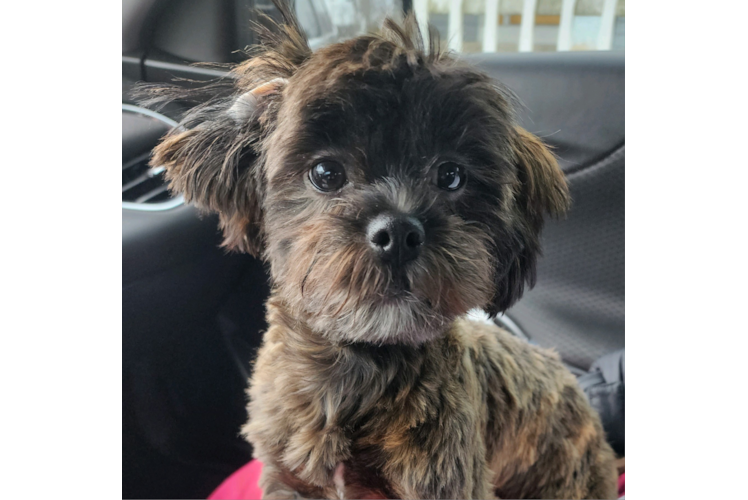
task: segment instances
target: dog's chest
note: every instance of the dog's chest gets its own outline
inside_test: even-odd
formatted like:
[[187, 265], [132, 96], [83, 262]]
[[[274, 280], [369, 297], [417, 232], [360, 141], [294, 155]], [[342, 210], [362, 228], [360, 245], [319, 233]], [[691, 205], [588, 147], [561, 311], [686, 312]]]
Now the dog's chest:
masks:
[[[418, 467], [436, 473], [431, 458], [437, 456], [452, 456], [459, 462], [467, 449], [465, 444], [451, 438], [459, 435], [472, 442], [471, 447], [479, 446], [477, 433], [481, 427], [475, 409], [478, 395], [463, 367], [464, 352], [451, 347], [448, 337], [421, 348], [405, 349], [399, 346], [376, 348], [338, 348], [318, 345], [303, 350], [286, 339], [276, 341], [271, 335], [259, 354], [251, 386], [250, 421], [245, 430], [258, 458], [277, 463], [302, 482], [324, 488], [331, 484], [333, 471], [342, 462], [349, 477], [345, 483], [381, 493], [380, 498], [402, 497], [398, 472]], [[364, 495], [348, 494], [351, 499]]]
[[397, 498], [384, 469], [388, 462], [387, 443], [404, 439], [402, 427], [393, 423], [392, 417], [398, 413], [392, 405], [392, 398], [378, 388], [359, 380], [359, 387], [345, 388], [338, 384], [313, 386], [307, 380], [303, 399], [297, 387], [289, 385], [283, 390], [272, 392], [273, 397], [284, 410], [276, 412], [272, 421], [282, 424], [274, 428], [279, 434], [265, 434], [262, 440], [276, 450], [272, 453], [276, 460], [280, 459], [291, 473], [311, 487], [325, 487], [330, 485], [331, 474], [339, 464], [344, 464], [345, 498], [362, 498], [366, 497]]

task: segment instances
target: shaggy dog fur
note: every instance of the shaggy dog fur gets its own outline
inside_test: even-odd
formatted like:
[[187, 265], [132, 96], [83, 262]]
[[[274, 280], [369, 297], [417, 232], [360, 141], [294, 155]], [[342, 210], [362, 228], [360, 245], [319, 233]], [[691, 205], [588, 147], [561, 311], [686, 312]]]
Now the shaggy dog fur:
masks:
[[[201, 92], [211, 99], [193, 108], [156, 149], [151, 164], [165, 166], [172, 188], [197, 206], [219, 214], [226, 247], [263, 257], [270, 266], [273, 288], [267, 307], [269, 327], [255, 365], [249, 391], [249, 421], [242, 431], [265, 466], [261, 483], [267, 497], [357, 498], [370, 495], [392, 498], [614, 498], [617, 490], [614, 458], [597, 417], [573, 378], [555, 355], [524, 343], [498, 328], [462, 319], [470, 308], [482, 308], [494, 314], [509, 308], [533, 282], [544, 214], [561, 215], [570, 203], [564, 176], [543, 143], [516, 124], [512, 94], [480, 72], [439, 51], [434, 32], [427, 51], [412, 17], [401, 25], [387, 20], [381, 35], [363, 36], [311, 52], [292, 14], [280, 4], [285, 23], [276, 30], [261, 29], [265, 42], [225, 80], [197, 91], [175, 88], [147, 88], [154, 100], [185, 99]], [[366, 230], [381, 213], [417, 218], [425, 235], [412, 262], [384, 261], [373, 249]], [[324, 193], [311, 182], [310, 169], [324, 162], [338, 166], [347, 180], [339, 189]], [[458, 165], [467, 180], [460, 189], [445, 190], [438, 177], [444, 164]]]

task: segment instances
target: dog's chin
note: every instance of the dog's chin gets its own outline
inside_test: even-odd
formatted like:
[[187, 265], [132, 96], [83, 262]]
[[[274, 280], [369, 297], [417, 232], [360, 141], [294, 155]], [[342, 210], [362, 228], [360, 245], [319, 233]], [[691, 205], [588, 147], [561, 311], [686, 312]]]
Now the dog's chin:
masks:
[[360, 342], [382, 345], [400, 344], [409, 345], [418, 345], [440, 336], [454, 319], [435, 311], [426, 300], [419, 299], [405, 289], [394, 288], [376, 299], [358, 304], [354, 307], [343, 307], [338, 314], [330, 315], [307, 312], [307, 321], [312, 328], [332, 341], [345, 343]]

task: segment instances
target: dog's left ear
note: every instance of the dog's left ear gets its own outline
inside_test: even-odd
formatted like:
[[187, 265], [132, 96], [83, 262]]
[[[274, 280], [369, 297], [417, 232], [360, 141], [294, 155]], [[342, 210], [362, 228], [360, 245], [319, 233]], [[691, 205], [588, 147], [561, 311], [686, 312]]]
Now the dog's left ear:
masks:
[[566, 179], [555, 158], [546, 146], [539, 138], [520, 127], [516, 127], [516, 135], [513, 142], [513, 148], [519, 175], [522, 186], [520, 201], [535, 224], [542, 226], [543, 214], [548, 214], [554, 217], [559, 217], [566, 213], [570, 205], [570, 198]]
[[568, 210], [571, 201], [566, 179], [555, 158], [540, 139], [520, 127], [516, 127], [511, 142], [519, 183], [516, 199], [521, 222], [513, 229], [512, 249], [503, 253], [509, 254], [509, 260], [498, 264], [496, 282], [496, 291], [493, 300], [488, 309], [489, 314], [495, 315], [506, 310], [521, 298], [526, 285], [532, 288], [536, 280], [536, 263], [540, 250], [539, 236], [546, 214], [556, 217], [562, 216]]

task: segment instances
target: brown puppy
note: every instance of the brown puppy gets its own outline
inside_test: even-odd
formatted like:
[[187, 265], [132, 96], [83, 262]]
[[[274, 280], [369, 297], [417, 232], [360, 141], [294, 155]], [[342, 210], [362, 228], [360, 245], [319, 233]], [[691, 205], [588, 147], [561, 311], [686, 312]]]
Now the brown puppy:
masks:
[[[261, 256], [269, 263], [274, 287], [267, 305], [269, 327], [255, 365], [250, 387], [249, 420], [243, 431], [265, 467], [261, 484], [267, 497], [348, 498], [369, 495], [402, 498], [614, 498], [617, 490], [614, 458], [597, 417], [572, 377], [555, 355], [522, 342], [496, 327], [461, 318], [471, 308], [483, 308], [495, 315], [519, 299], [526, 284], [533, 285], [543, 215], [564, 213], [569, 202], [565, 178], [543, 143], [516, 125], [510, 93], [480, 72], [440, 52], [435, 42], [425, 51], [414, 19], [407, 19], [402, 27], [388, 20], [381, 35], [362, 36], [312, 53], [291, 14], [281, 6], [286, 21], [279, 33], [264, 32], [265, 42], [250, 60], [233, 68], [231, 80], [206, 88], [213, 98], [191, 110], [155, 151], [152, 164], [165, 166], [172, 187], [198, 206], [219, 214], [226, 247]], [[189, 90], [151, 89], [157, 99], [189, 97]]]

